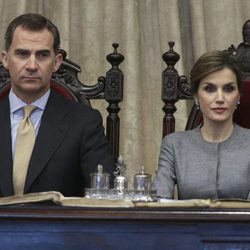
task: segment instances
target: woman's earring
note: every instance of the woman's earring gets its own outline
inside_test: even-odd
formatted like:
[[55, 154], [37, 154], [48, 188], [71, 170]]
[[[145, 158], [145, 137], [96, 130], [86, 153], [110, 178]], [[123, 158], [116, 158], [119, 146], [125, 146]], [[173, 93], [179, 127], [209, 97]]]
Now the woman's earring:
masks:
[[194, 102], [197, 110], [199, 110], [200, 109], [199, 102], [197, 98], [195, 98]]
[[237, 107], [240, 103], [240, 97], [237, 101]]

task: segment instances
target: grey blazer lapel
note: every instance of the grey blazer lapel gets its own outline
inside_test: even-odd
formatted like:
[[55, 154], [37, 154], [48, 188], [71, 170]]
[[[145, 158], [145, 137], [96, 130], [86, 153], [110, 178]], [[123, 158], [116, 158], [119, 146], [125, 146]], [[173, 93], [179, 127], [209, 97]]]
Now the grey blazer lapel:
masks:
[[28, 170], [24, 192], [28, 192], [29, 188], [35, 180], [39, 175], [63, 140], [68, 129], [68, 124], [67, 115], [69, 111], [66, 103], [63, 98], [51, 90], [51, 93], [47, 104], [42, 117], [41, 123], [33, 151]]
[[10, 108], [9, 104], [8, 95], [0, 102], [0, 189], [3, 196], [6, 196], [13, 195], [13, 191], [12, 170], [12, 161], [13, 163], [12, 154], [12, 146], [11, 135], [10, 114]]

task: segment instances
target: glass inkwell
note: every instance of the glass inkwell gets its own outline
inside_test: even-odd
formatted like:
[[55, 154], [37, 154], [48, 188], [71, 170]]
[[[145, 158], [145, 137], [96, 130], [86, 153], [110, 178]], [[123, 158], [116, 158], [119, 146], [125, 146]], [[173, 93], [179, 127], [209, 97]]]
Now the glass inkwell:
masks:
[[150, 191], [151, 189], [151, 175], [146, 173], [145, 174], [144, 166], [141, 166], [141, 172], [135, 175], [134, 178], [134, 190], [139, 191]]
[[103, 166], [99, 164], [97, 167], [97, 171], [96, 173], [92, 173], [90, 174], [91, 182], [91, 188], [94, 189], [98, 189], [96, 190], [103, 189], [109, 189], [109, 181], [110, 175], [107, 173], [103, 172]]
[[151, 190], [151, 175], [146, 173], [145, 174], [145, 170], [144, 166], [141, 166], [141, 172], [139, 173], [134, 175], [134, 195], [133, 200], [136, 201], [143, 201], [147, 202], [149, 201], [153, 201], [156, 195], [156, 192]]
[[109, 186], [110, 174], [103, 172], [103, 166], [99, 164], [97, 167], [97, 172], [93, 173], [90, 174], [90, 188], [86, 188], [85, 191], [85, 196], [88, 198], [108, 198], [109, 194]]

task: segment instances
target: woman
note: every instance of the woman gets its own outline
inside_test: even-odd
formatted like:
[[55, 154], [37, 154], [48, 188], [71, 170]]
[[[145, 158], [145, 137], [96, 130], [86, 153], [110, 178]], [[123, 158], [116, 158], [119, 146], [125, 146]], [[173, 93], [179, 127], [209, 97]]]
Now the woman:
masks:
[[193, 130], [173, 133], [165, 137], [162, 142], [158, 168], [153, 184], [153, 188], [157, 191], [157, 196], [165, 198], [173, 198], [175, 183], [178, 186], [178, 199], [208, 199], [233, 198], [250, 199], [250, 130], [241, 127], [233, 123], [233, 113], [237, 106], [242, 88], [242, 76], [237, 62], [234, 57], [225, 52], [219, 51], [212, 51], [200, 57], [191, 70], [191, 87], [197, 108], [201, 110], [203, 117], [203, 123], [198, 127]]

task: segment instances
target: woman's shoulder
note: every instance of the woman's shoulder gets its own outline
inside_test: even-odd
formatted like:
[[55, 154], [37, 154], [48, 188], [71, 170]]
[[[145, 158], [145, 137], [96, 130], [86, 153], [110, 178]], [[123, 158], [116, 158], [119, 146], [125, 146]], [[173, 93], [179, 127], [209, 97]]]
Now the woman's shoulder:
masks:
[[249, 133], [250, 133], [250, 129], [249, 128], [245, 128], [237, 124], [235, 124], [235, 128], [242, 132]]
[[246, 138], [244, 139], [249, 138], [250, 140], [250, 129], [242, 127], [236, 124], [235, 123], [235, 128], [238, 135], [241, 135], [239, 136]]
[[163, 142], [167, 142], [171, 143], [176, 142], [183, 142], [188, 141], [192, 138], [196, 138], [199, 137], [200, 129], [198, 128], [194, 128], [196, 129], [182, 131], [178, 131], [165, 136], [163, 140]]

